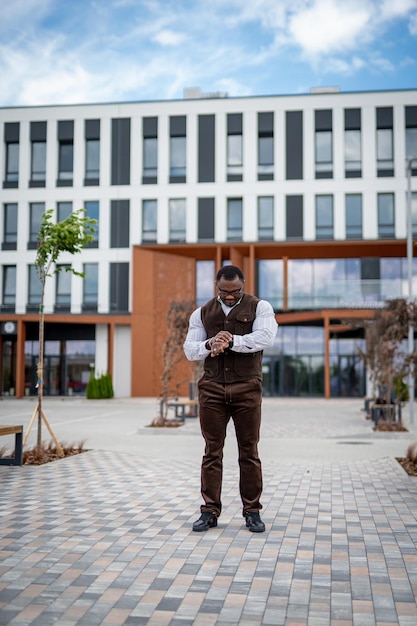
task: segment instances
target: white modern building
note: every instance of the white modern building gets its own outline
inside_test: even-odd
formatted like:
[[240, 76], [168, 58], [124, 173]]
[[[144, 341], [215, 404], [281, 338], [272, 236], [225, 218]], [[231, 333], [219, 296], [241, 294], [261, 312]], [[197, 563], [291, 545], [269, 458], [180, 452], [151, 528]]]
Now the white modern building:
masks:
[[[411, 210], [413, 230], [417, 231], [417, 90], [344, 93], [334, 89], [312, 90], [310, 94], [235, 98], [185, 89], [183, 100], [58, 106], [0, 108], [1, 217], [0, 222], [0, 394], [35, 394], [40, 284], [34, 266], [38, 228], [44, 211], [53, 207], [58, 221], [82, 207], [99, 222], [95, 242], [77, 256], [59, 259], [85, 274], [85, 280], [63, 272], [47, 280], [44, 393], [59, 395], [83, 393], [91, 370], [112, 373], [116, 396], [158, 396], [162, 346], [166, 336], [166, 310], [172, 300], [194, 299], [199, 304], [214, 294], [214, 277], [220, 264], [231, 262], [244, 268], [248, 290], [274, 305], [280, 326], [275, 347], [264, 355], [265, 393], [273, 395], [362, 395], [365, 391], [365, 373], [356, 350], [364, 338], [346, 327], [347, 318], [368, 317], [390, 297], [408, 297], [407, 212]], [[413, 259], [413, 282], [417, 283], [417, 265]]]

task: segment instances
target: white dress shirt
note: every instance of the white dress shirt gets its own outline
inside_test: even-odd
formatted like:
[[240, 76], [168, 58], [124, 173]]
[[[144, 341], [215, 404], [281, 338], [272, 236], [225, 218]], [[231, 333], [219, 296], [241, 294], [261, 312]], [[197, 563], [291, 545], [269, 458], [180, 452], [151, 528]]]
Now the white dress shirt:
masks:
[[[241, 353], [248, 353], [260, 351], [273, 345], [276, 335], [278, 326], [273, 309], [270, 303], [264, 300], [260, 300], [257, 305], [256, 315], [252, 328], [252, 332], [244, 335], [233, 335], [233, 351]], [[192, 361], [205, 359], [211, 351], [204, 346], [209, 338], [203, 325], [201, 315], [201, 306], [194, 311], [190, 317], [189, 326], [187, 336], [183, 346], [185, 354], [188, 360]], [[240, 300], [232, 307], [227, 306], [219, 297], [218, 299], [226, 316], [234, 308], [240, 304]]]

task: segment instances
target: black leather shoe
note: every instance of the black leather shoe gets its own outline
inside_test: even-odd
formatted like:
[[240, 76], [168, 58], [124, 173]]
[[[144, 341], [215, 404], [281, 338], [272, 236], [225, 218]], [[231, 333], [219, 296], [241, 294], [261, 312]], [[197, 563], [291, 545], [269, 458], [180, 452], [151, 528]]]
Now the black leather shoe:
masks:
[[265, 531], [265, 525], [261, 519], [259, 513], [255, 512], [255, 513], [245, 513], [246, 522], [246, 526], [250, 532], [255, 532], [259, 533]]
[[217, 516], [213, 513], [208, 511], [201, 514], [200, 518], [193, 523], [193, 531], [200, 532], [205, 531], [209, 529], [217, 526]]

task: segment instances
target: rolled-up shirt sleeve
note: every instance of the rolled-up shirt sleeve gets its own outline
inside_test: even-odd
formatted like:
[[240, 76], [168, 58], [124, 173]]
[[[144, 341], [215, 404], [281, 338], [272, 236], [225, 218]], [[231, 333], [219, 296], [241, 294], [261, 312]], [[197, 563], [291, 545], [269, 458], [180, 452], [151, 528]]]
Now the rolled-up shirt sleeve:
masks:
[[233, 335], [234, 342], [232, 350], [241, 353], [247, 353], [259, 351], [272, 346], [275, 340], [278, 326], [273, 309], [269, 302], [264, 300], [260, 300], [257, 306], [256, 315], [252, 328], [252, 332], [244, 335]]
[[188, 332], [183, 346], [184, 352], [188, 360], [192, 361], [197, 360], [202, 360], [206, 358], [210, 352], [210, 351], [206, 349], [205, 344], [207, 340], [207, 335], [201, 319], [201, 307], [199, 307], [190, 316]]

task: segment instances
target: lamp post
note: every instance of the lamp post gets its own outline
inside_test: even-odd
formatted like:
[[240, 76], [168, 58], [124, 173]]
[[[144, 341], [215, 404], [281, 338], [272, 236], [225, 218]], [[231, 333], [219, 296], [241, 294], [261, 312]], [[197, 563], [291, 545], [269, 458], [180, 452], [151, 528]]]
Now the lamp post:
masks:
[[[413, 291], [412, 287], [413, 275], [413, 251], [412, 228], [411, 186], [412, 163], [413, 159], [408, 157], [406, 166], [407, 182], [407, 257], [408, 279], [408, 302], [412, 302], [413, 298]], [[410, 424], [414, 424], [414, 366], [413, 361], [411, 361], [408, 386], [409, 392], [410, 420]], [[408, 329], [408, 352], [410, 356], [414, 353], [414, 328], [412, 323], [410, 321]]]

